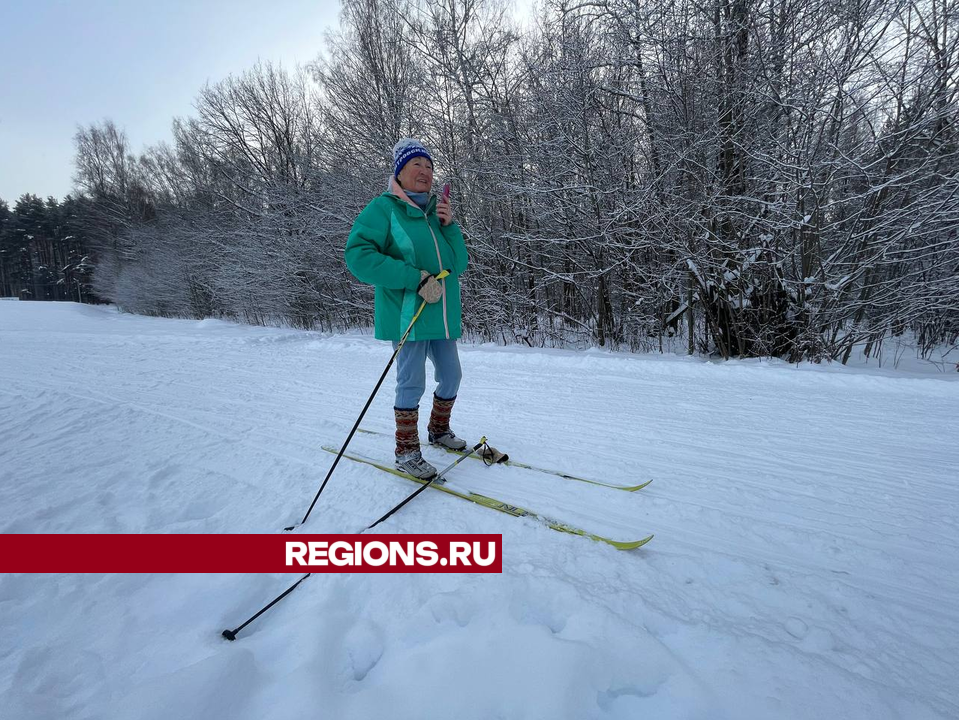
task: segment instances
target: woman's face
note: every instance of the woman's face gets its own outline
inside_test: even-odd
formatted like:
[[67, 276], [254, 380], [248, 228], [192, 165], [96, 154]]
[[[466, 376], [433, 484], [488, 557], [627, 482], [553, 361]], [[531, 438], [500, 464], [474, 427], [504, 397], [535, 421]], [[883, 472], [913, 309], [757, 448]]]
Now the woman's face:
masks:
[[424, 157], [415, 157], [404, 165], [399, 174], [398, 179], [401, 186], [405, 191], [418, 192], [429, 192], [432, 186], [433, 178], [433, 166], [431, 161]]

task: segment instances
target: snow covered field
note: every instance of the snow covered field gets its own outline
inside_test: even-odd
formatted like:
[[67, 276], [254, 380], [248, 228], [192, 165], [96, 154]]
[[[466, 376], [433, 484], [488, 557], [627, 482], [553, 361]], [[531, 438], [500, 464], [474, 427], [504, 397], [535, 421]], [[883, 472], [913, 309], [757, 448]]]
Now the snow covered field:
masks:
[[[958, 386], [956, 372], [925, 374], [751, 361], [713, 363], [699, 359], [465, 345], [461, 352], [464, 380], [452, 427], [470, 441], [483, 434], [517, 460], [611, 482], [655, 482], [632, 495], [514, 468], [462, 463], [449, 481], [624, 541], [657, 534], [646, 547], [628, 553], [428, 491], [374, 531], [503, 533], [503, 575], [315, 575], [230, 644], [220, 637], [294, 581], [292, 575], [5, 575], [0, 578], [0, 715], [4, 718], [607, 718], [957, 718], [958, 709]], [[321, 446], [341, 444], [389, 356], [388, 346], [369, 338], [120, 315], [114, 308], [0, 301], [0, 532], [271, 533], [301, 517], [333, 459]], [[414, 485], [371, 468], [342, 461], [305, 528], [311, 532], [356, 532], [406, 495]], [[368, 412], [364, 428], [392, 431], [392, 377]], [[389, 459], [391, 439], [359, 433], [350, 448]]]

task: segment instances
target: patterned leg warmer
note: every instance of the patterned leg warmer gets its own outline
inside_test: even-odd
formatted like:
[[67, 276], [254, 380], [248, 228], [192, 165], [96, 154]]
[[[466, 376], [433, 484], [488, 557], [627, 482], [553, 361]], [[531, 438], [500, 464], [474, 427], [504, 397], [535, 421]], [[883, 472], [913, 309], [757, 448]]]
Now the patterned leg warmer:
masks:
[[408, 409], [395, 408], [396, 430], [396, 455], [400, 456], [420, 449], [418, 431], [418, 408]]
[[450, 431], [450, 417], [456, 397], [449, 399], [442, 399], [435, 395], [433, 396], [433, 405], [428, 427], [428, 432], [433, 436], [438, 437]]

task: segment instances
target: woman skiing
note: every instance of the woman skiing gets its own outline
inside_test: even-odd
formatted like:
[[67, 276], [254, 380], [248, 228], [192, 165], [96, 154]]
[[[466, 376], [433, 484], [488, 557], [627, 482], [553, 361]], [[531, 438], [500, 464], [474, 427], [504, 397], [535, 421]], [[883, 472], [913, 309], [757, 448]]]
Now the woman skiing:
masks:
[[[357, 217], [346, 244], [345, 259], [348, 269], [360, 281], [375, 286], [375, 338], [392, 341], [395, 349], [423, 300], [428, 302], [397, 357], [397, 382], [395, 398], [396, 452], [395, 467], [420, 479], [434, 476], [437, 470], [421, 457], [418, 430], [419, 402], [425, 390], [425, 361], [429, 357], [435, 369], [436, 388], [428, 428], [429, 443], [460, 451], [467, 445], [450, 430], [450, 416], [462, 378], [456, 342], [461, 335], [461, 307], [458, 277], [467, 267], [468, 257], [460, 227], [453, 221], [451, 204], [446, 191], [440, 199], [430, 193], [433, 183], [433, 163], [430, 154], [419, 141], [406, 138], [393, 148], [394, 171], [388, 182], [388, 191], [373, 199]], [[450, 275], [436, 280], [443, 269]]]

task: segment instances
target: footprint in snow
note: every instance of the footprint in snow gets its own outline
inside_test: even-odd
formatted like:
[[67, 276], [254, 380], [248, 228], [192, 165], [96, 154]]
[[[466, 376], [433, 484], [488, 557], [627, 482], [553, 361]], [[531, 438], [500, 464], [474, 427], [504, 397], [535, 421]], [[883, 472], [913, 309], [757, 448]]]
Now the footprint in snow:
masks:
[[790, 617], [784, 624], [785, 630], [793, 637], [799, 640], [805, 638], [808, 633], [809, 629], [806, 623], [800, 619], [795, 617]]
[[384, 645], [382, 633], [378, 627], [368, 621], [362, 621], [351, 628], [344, 639], [345, 651], [353, 679], [358, 682], [363, 681], [368, 674], [379, 663], [384, 651]]

